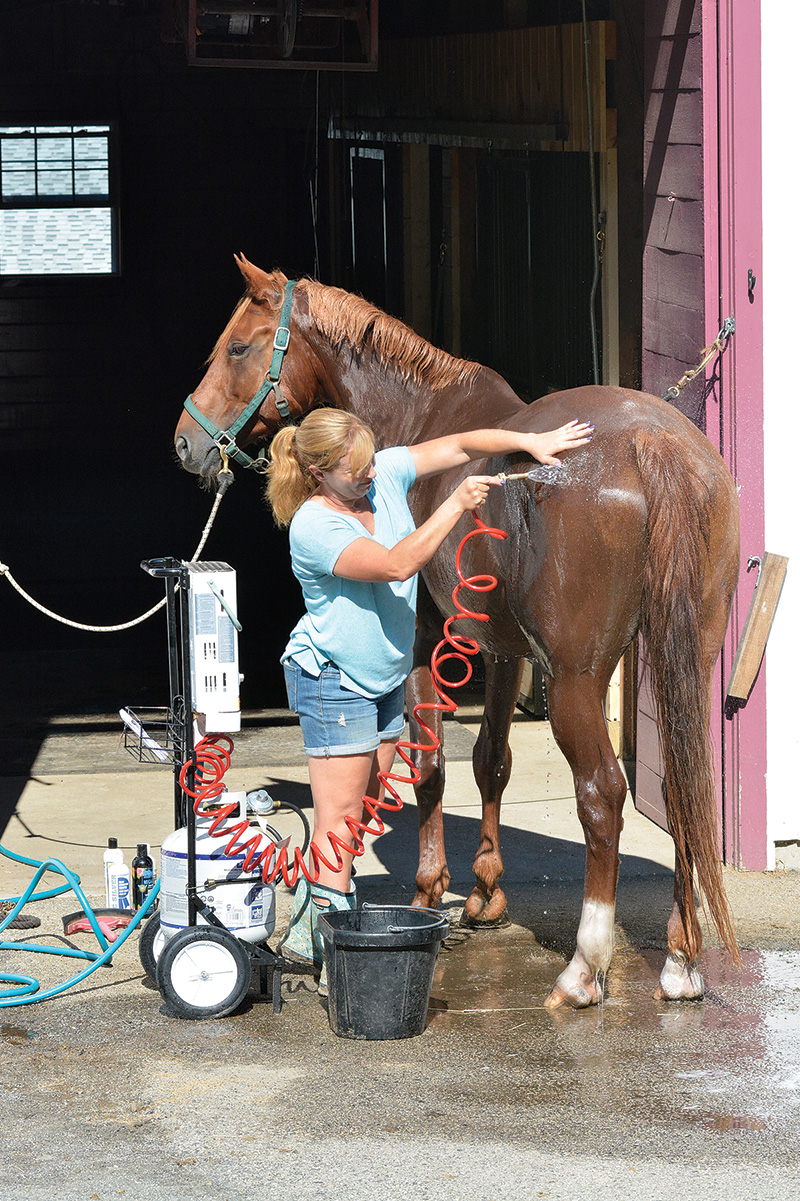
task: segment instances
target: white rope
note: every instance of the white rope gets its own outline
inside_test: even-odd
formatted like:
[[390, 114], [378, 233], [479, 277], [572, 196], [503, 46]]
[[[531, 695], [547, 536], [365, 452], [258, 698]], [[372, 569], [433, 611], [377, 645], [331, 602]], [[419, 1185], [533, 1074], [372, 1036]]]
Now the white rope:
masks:
[[[125, 623], [103, 626], [79, 623], [55, 613], [38, 602], [27, 593], [15, 579], [7, 565], [0, 562], [0, 575], [5, 575], [11, 584], [24, 599], [43, 614], [61, 623], [73, 628], [90, 632], [106, 633], [122, 631], [134, 627], [148, 619], [166, 605], [166, 597], [140, 616]], [[226, 488], [219, 488], [209, 518], [202, 533], [200, 541], [190, 562], [197, 562], [209, 535]]]

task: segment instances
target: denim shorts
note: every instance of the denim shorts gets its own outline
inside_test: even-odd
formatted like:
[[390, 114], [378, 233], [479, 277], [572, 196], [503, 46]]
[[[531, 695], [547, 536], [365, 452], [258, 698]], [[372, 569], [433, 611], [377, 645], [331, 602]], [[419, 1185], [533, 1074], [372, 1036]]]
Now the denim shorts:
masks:
[[402, 735], [404, 728], [404, 684], [399, 685], [384, 697], [372, 699], [342, 687], [339, 669], [334, 664], [326, 664], [318, 678], [311, 675], [290, 659], [283, 664], [289, 707], [299, 715], [305, 753], [312, 757], [331, 757], [375, 751], [381, 741], [394, 741]]

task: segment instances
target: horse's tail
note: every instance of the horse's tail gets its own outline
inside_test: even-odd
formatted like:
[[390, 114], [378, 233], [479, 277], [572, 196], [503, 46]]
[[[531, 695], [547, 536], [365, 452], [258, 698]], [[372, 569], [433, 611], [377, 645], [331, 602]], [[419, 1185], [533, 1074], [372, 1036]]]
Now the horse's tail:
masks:
[[693, 469], [679, 440], [664, 429], [636, 431], [635, 440], [637, 463], [647, 503], [649, 544], [644, 576], [642, 628], [648, 652], [665, 774], [664, 786], [668, 825], [676, 847], [676, 862], [688, 900], [683, 909], [691, 928], [685, 930], [690, 960], [699, 952], [702, 938], [691, 894], [695, 868], [700, 889], [723, 944], [738, 963], [739, 954], [718, 853], [717, 806], [710, 740], [710, 683], [703, 645], [703, 589], [714, 499], [705, 480]]

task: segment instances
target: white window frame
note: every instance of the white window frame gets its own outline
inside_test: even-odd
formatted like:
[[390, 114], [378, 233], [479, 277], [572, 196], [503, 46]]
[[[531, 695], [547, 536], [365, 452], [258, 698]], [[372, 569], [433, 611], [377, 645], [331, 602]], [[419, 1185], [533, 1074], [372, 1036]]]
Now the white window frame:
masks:
[[93, 277], [106, 278], [120, 273], [117, 191], [115, 166], [116, 128], [109, 124], [61, 124], [18, 123], [0, 125], [0, 277], [18, 279]]

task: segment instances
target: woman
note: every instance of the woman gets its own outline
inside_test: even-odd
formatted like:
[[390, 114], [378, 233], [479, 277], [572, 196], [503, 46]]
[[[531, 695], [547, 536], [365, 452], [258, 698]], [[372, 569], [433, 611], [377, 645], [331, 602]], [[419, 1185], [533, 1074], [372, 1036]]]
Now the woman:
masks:
[[[292, 632], [282, 659], [290, 707], [299, 714], [314, 804], [314, 841], [326, 858], [336, 862], [327, 837], [331, 833], [353, 846], [346, 818], [362, 819], [362, 796], [382, 798], [377, 772], [390, 770], [404, 725], [403, 684], [411, 668], [415, 626], [416, 578], [464, 513], [481, 505], [498, 477], [470, 476], [461, 482], [446, 501], [416, 530], [407, 502], [407, 492], [417, 480], [490, 456], [523, 452], [545, 464], [558, 465], [557, 453], [589, 443], [592, 427], [574, 420], [560, 429], [538, 434], [486, 429], [448, 436], [408, 447], [394, 447], [375, 454], [373, 433], [360, 419], [341, 410], [314, 409], [298, 427], [285, 427], [271, 443], [267, 497], [277, 524], [289, 528], [293, 572], [302, 586], [307, 611]], [[343, 870], [334, 872], [320, 864], [319, 881], [309, 886], [301, 876], [281, 953], [290, 960], [312, 966], [323, 965], [321, 937], [316, 934], [316, 916], [327, 908], [355, 908], [355, 888], [351, 878], [353, 856], [343, 853]], [[327, 991], [323, 967], [319, 991]]]

